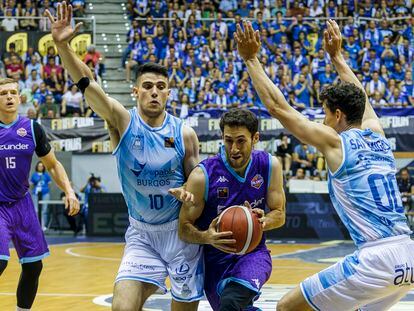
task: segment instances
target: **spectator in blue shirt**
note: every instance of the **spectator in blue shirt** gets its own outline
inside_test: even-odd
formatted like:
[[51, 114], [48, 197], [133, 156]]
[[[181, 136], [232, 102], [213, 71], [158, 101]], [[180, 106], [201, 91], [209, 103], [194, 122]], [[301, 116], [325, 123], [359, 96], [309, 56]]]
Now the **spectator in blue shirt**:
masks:
[[295, 94], [298, 102], [305, 105], [307, 107], [311, 107], [311, 95], [312, 89], [311, 91], [311, 86], [303, 74], [299, 74], [299, 81], [294, 88], [295, 88]]
[[310, 172], [311, 175], [313, 175], [313, 170], [315, 169], [314, 164], [314, 162], [316, 154], [316, 149], [313, 147], [303, 143], [300, 144], [296, 146], [295, 145], [294, 151], [292, 155], [292, 167], [293, 175], [295, 175], [297, 169], [301, 168]]
[[328, 63], [325, 68], [325, 72], [320, 74], [319, 73], [318, 79], [320, 82], [322, 87], [327, 84], [333, 84], [336, 78], [336, 76], [332, 71], [332, 69], [331, 64]]
[[398, 62], [397, 61], [394, 65], [393, 71], [392, 72], [391, 77], [397, 81], [397, 83], [399, 83], [403, 81], [405, 76], [405, 74], [400, 63]]
[[351, 35], [348, 40], [348, 42], [345, 46], [344, 49], [349, 52], [350, 56], [353, 60], [357, 60], [358, 58], [359, 53], [361, 49], [361, 47], [357, 44], [355, 43], [355, 39], [353, 35]]

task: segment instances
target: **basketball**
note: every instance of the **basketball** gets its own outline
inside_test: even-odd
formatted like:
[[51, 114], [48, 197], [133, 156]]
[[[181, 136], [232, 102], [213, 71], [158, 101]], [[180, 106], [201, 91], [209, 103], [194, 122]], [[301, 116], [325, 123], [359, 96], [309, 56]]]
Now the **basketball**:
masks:
[[247, 207], [243, 206], [231, 206], [222, 212], [219, 218], [217, 226], [219, 232], [231, 231], [236, 242], [232, 247], [236, 249], [235, 253], [241, 255], [246, 254], [255, 249], [261, 240], [263, 232], [262, 227], [259, 221], [259, 217]]

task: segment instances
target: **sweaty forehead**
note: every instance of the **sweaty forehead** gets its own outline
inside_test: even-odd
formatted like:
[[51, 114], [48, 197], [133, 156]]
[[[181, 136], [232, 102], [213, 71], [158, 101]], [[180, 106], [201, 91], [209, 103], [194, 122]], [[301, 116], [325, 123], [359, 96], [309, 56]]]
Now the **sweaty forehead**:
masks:
[[141, 85], [144, 83], [154, 83], [154, 84], [162, 82], [168, 84], [168, 78], [162, 75], [155, 73], [144, 73], [143, 75], [139, 77], [138, 82], [139, 85]]
[[244, 126], [230, 126], [226, 125], [224, 128], [224, 131], [223, 136], [226, 138], [232, 138], [234, 139], [244, 137], [250, 137], [251, 135], [248, 129]]
[[6, 83], [8, 84], [0, 85], [0, 91], [9, 90], [17, 90], [18, 88], [18, 87], [17, 83]]

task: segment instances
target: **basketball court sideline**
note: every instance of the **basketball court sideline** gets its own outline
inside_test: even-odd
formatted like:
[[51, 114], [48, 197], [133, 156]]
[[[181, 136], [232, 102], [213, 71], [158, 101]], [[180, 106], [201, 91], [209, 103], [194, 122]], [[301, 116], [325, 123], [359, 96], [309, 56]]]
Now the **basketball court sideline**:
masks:
[[[32, 311], [80, 310], [109, 310], [112, 299], [113, 282], [122, 256], [124, 244], [121, 238], [102, 239], [78, 239], [48, 236], [48, 241], [50, 246], [51, 256], [44, 260], [44, 268], [41, 278], [38, 294], [33, 307]], [[327, 267], [344, 256], [353, 252], [355, 246], [349, 241], [332, 241], [324, 242], [316, 241], [308, 242], [287, 240], [281, 241], [267, 241], [273, 260], [273, 271], [270, 279], [263, 288], [262, 295], [255, 305], [265, 311], [274, 310], [278, 300], [289, 290], [305, 278]], [[15, 291], [20, 271], [20, 267], [15, 251], [11, 248], [11, 258], [0, 283], [0, 310], [15, 310]], [[150, 311], [161, 310], [169, 310], [170, 295], [157, 295], [151, 297], [147, 302], [144, 310]], [[406, 297], [390, 310], [395, 311], [414, 310], [414, 291], [411, 291]], [[212, 310], [205, 299], [200, 302], [199, 311]]]

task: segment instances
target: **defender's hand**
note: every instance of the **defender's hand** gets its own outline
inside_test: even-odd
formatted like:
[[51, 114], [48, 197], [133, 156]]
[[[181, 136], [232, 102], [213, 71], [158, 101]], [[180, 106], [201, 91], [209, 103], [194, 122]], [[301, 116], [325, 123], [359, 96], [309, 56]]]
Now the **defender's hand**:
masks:
[[168, 190], [169, 194], [173, 196], [178, 200], [183, 203], [185, 203], [189, 202], [193, 204], [194, 204], [194, 194], [186, 190], [184, 186], [181, 187], [177, 188], [172, 188]]
[[45, 14], [49, 19], [51, 23], [51, 27], [52, 35], [53, 39], [56, 44], [63, 44], [68, 42], [77, 32], [82, 24], [83, 23], [77, 23], [74, 29], [71, 25], [72, 13], [72, 6], [65, 3], [67, 2], [62, 2], [57, 5], [57, 18], [53, 17], [49, 10], [45, 10]]
[[327, 30], [324, 31], [324, 36], [323, 45], [325, 50], [331, 57], [332, 58], [340, 55], [341, 53], [342, 41], [342, 37], [338, 24], [333, 20], [328, 20], [327, 23]]
[[243, 21], [243, 25], [244, 31], [238, 23], [237, 30], [234, 34], [235, 41], [237, 42], [237, 48], [240, 55], [243, 59], [245, 61], [255, 58], [261, 46], [260, 36], [259, 31], [255, 32], [250, 22]]

